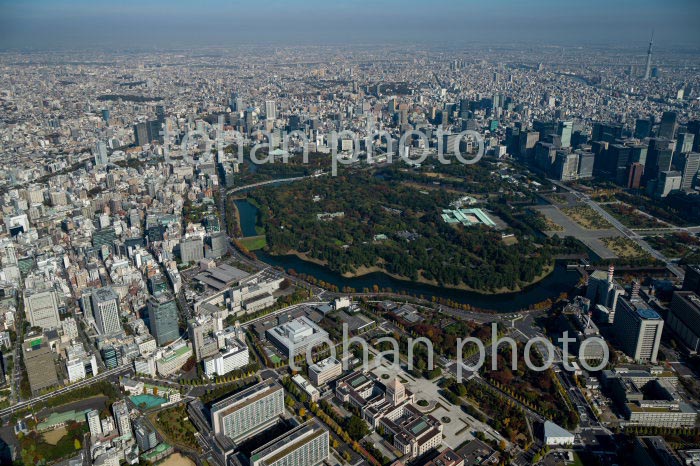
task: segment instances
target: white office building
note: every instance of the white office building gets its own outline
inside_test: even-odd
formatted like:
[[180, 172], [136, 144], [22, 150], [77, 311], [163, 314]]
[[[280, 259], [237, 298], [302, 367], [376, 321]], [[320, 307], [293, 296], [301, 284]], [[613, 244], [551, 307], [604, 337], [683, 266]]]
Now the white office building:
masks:
[[131, 423], [129, 415], [129, 411], [127, 405], [125, 401], [116, 401], [112, 406], [113, 415], [119, 431], [120, 436], [132, 436]]
[[98, 410], [90, 410], [86, 415], [87, 422], [89, 426], [91, 436], [93, 440], [103, 435], [103, 433]]
[[313, 384], [319, 387], [339, 377], [342, 373], [342, 364], [337, 360], [331, 357], [323, 360], [309, 366], [308, 371], [309, 378]]
[[619, 302], [614, 326], [616, 338], [620, 341], [621, 348], [626, 354], [639, 363], [656, 363], [664, 322], [660, 315], [654, 310], [641, 307], [621, 296]]
[[234, 370], [242, 368], [249, 364], [249, 351], [247, 345], [237, 339], [233, 342], [229, 341], [226, 346], [217, 353], [204, 359], [204, 370], [207, 377], [219, 376], [224, 375]]
[[108, 335], [122, 332], [119, 310], [119, 296], [110, 288], [101, 288], [94, 291], [91, 295], [92, 309], [97, 330], [102, 335]]
[[305, 316], [303, 316], [268, 330], [266, 333], [269, 340], [285, 355], [297, 355], [306, 353], [307, 348], [315, 346], [328, 339], [328, 333]]

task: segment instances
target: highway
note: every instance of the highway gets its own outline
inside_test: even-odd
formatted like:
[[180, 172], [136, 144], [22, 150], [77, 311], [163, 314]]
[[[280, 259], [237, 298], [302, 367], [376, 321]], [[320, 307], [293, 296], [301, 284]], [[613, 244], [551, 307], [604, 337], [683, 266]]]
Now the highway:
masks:
[[327, 173], [320, 173], [316, 174], [296, 177], [281, 178], [254, 183], [237, 187], [231, 188], [226, 191], [226, 194], [230, 194], [258, 187], [280, 183], [290, 182], [297, 181], [309, 178], [313, 178], [325, 175]]
[[133, 372], [131, 365], [125, 365], [100, 373], [96, 376], [79, 381], [73, 384], [59, 389], [47, 394], [32, 398], [26, 401], [20, 402], [10, 407], [0, 410], [0, 417], [4, 417], [12, 414], [27, 407], [47, 400], [56, 396], [71, 392], [72, 391], [92, 384], [98, 381], [106, 379], [113, 376]]

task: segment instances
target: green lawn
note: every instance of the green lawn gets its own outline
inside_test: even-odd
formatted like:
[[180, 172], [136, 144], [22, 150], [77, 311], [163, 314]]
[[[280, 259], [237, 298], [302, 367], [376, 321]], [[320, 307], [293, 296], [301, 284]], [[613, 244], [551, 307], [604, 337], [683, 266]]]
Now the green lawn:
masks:
[[257, 236], [242, 238], [239, 241], [244, 247], [250, 251], [258, 250], [264, 248], [266, 245], [266, 238], [263, 234], [259, 236]]

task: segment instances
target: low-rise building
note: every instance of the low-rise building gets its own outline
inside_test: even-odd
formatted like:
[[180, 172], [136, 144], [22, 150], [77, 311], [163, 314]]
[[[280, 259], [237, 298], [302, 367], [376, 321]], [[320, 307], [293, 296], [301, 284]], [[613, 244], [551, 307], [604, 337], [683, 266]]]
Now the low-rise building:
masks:
[[558, 425], [550, 421], [545, 421], [543, 431], [544, 443], [548, 446], [560, 446], [573, 445], [575, 437], [574, 435]]
[[329, 382], [334, 380], [342, 375], [342, 366], [341, 362], [331, 357], [330, 357], [309, 366], [308, 371], [308, 376], [312, 383], [318, 387], [322, 386]]
[[189, 345], [182, 342], [181, 344], [162, 353], [161, 357], [156, 360], [156, 367], [159, 374], [163, 376], [168, 376], [173, 374], [180, 370], [192, 355], [192, 351]]
[[301, 376], [302, 375], [297, 374], [292, 377], [292, 381], [302, 390], [307, 394], [312, 402], [318, 402], [320, 396], [320, 392], [308, 381]]

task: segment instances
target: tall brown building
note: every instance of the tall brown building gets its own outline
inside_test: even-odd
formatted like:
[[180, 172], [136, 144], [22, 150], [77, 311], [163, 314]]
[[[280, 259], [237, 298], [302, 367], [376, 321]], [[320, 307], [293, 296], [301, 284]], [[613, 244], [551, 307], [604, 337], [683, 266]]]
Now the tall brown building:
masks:
[[639, 189], [641, 185], [641, 182], [644, 171], [644, 164], [637, 162], [630, 164], [629, 171], [627, 187], [633, 189]]

